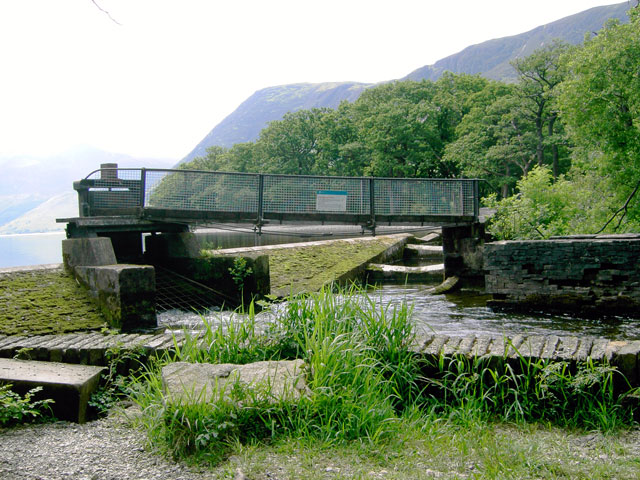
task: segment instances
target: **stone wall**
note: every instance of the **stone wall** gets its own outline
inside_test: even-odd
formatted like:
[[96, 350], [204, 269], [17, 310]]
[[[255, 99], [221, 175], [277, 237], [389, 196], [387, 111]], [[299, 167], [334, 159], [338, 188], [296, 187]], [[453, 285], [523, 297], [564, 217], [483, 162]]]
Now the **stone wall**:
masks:
[[628, 315], [637, 316], [640, 311], [640, 235], [604, 235], [600, 236], [565, 237], [539, 241], [505, 241], [484, 244], [485, 285], [487, 293], [492, 294], [494, 299], [489, 305], [495, 307], [570, 312], [585, 315]]

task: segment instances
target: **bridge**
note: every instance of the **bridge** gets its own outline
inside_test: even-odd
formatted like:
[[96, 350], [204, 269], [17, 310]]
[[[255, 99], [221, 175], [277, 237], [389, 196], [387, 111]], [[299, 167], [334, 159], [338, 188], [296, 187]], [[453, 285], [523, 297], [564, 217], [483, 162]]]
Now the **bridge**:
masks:
[[92, 236], [103, 232], [150, 231], [179, 231], [187, 226], [209, 222], [253, 223], [258, 234], [267, 223], [308, 222], [351, 224], [359, 225], [375, 234], [376, 225], [463, 225], [477, 222], [479, 209], [478, 179], [424, 179], [282, 175], [253, 173], [234, 173], [177, 169], [119, 168], [114, 164], [107, 164], [73, 184], [79, 196], [79, 218], [58, 220], [69, 224], [67, 230], [69, 237]]

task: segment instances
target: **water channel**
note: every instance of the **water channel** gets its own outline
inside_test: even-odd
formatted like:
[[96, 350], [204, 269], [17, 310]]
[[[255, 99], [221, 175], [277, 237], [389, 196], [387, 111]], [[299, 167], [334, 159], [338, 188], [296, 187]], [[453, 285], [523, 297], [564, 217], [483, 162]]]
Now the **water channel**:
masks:
[[[372, 289], [367, 293], [382, 305], [399, 305], [405, 301], [412, 309], [412, 316], [419, 330], [453, 336], [477, 335], [512, 336], [517, 334], [538, 335], [572, 335], [598, 337], [616, 340], [640, 338], [640, 319], [614, 318], [603, 319], [581, 318], [568, 315], [526, 314], [494, 311], [485, 305], [489, 297], [476, 291], [464, 291], [454, 294], [431, 294], [427, 292], [433, 285], [412, 284], [408, 285], [391, 285], [387, 284]], [[250, 232], [240, 232], [236, 229], [212, 231], [207, 234], [206, 241], [211, 245], [217, 245], [223, 248], [295, 242], [301, 240], [298, 234], [284, 227], [274, 230], [277, 234], [257, 236]], [[203, 325], [201, 314], [174, 310], [159, 313], [159, 323], [171, 330], [198, 329]], [[328, 230], [326, 226], [305, 229], [306, 241], [360, 235], [359, 230], [353, 229]], [[204, 315], [209, 323], [214, 324], [228, 318], [233, 313], [212, 311]]]

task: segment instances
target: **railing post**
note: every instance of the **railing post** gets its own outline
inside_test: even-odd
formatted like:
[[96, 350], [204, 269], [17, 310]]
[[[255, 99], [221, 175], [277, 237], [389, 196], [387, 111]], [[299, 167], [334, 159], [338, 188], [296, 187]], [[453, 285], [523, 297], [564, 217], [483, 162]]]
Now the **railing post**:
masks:
[[263, 222], [263, 202], [264, 194], [263, 196], [264, 190], [264, 174], [258, 174], [258, 203], [257, 222], [258, 234], [261, 234], [261, 229]]
[[477, 221], [479, 216], [479, 180], [474, 178], [473, 183], [473, 199], [474, 205], [473, 203], [474, 211], [474, 221]]
[[375, 229], [376, 225], [375, 214], [375, 188], [374, 186], [375, 182], [373, 177], [370, 177], [369, 180], [370, 207], [370, 227], [374, 237], [375, 235]]
[[140, 197], [139, 203], [140, 207], [140, 208], [144, 209], [145, 205], [146, 183], [146, 168], [142, 168], [141, 171]]

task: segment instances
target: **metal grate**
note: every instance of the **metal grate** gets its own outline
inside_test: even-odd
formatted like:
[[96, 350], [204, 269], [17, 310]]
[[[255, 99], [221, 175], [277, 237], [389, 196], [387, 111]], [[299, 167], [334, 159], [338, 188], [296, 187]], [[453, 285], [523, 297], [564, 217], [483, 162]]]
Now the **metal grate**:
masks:
[[467, 214], [464, 208], [465, 199], [464, 194], [465, 184], [461, 181], [423, 179], [375, 179], [374, 187], [375, 201], [375, 213], [379, 215], [455, 215], [459, 216]]
[[225, 295], [195, 281], [174, 272], [168, 269], [156, 266], [155, 269], [156, 291], [156, 309], [159, 313], [171, 310], [177, 310], [202, 313], [217, 309], [222, 305], [229, 302]]
[[203, 211], [238, 212], [256, 212], [258, 208], [258, 176], [241, 174], [181, 170], [169, 172], [154, 170], [148, 170], [146, 174], [145, 206], [156, 208]]

